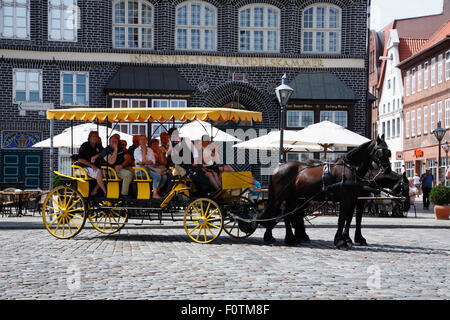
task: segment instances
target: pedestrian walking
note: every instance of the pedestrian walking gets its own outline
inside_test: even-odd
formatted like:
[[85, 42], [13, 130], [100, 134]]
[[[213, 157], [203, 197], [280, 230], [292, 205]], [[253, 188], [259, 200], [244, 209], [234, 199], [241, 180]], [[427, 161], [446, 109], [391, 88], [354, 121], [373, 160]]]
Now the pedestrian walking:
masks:
[[423, 199], [423, 208], [425, 209], [429, 209], [429, 203], [430, 205], [429, 197], [429, 193], [434, 185], [435, 184], [435, 180], [433, 174], [432, 174], [430, 169], [426, 169], [426, 172], [421, 176], [420, 181], [422, 185]]

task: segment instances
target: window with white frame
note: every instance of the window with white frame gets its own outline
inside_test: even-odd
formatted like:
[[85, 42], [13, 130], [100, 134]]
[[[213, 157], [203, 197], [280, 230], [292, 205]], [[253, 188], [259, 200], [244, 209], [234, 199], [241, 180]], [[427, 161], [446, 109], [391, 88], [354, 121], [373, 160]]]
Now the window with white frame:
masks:
[[414, 162], [412, 161], [408, 161], [410, 162], [405, 162], [405, 168], [406, 174], [408, 178], [412, 178], [414, 175]]
[[418, 66], [417, 77], [417, 92], [420, 92], [422, 89], [422, 65], [420, 65]]
[[384, 122], [382, 122], [382, 130], [381, 131], [383, 136], [386, 136], [386, 123]]
[[417, 136], [420, 136], [422, 132], [422, 123], [421, 108], [418, 108], [417, 111]]
[[61, 105], [89, 105], [89, 76], [88, 72], [81, 72], [61, 71], [61, 86], [60, 84], [61, 92], [61, 98], [60, 96]]
[[287, 111], [287, 127], [305, 127], [310, 125], [314, 123], [314, 111]]
[[450, 50], [448, 50], [445, 55], [445, 77], [446, 81], [449, 81], [450, 79]]
[[450, 126], [450, 99], [446, 99], [445, 102], [445, 128], [449, 128]]
[[442, 83], [443, 79], [443, 54], [440, 54], [438, 57], [438, 83]]
[[408, 112], [406, 113], [405, 128], [405, 137], [408, 138], [409, 138], [410, 121], [410, 113]]
[[239, 9], [239, 51], [263, 51], [278, 52], [279, 50], [280, 32], [280, 11], [277, 7], [265, 4], [252, 4]]
[[13, 103], [28, 102], [42, 102], [42, 70], [26, 69], [13, 69]]
[[[125, 133], [132, 135], [147, 135], [147, 123], [142, 123], [138, 122], [132, 123], [115, 123], [114, 128], [119, 131]], [[148, 99], [135, 99], [114, 98], [112, 101], [112, 108], [147, 108], [148, 103]]]
[[411, 113], [411, 137], [415, 137], [415, 127], [416, 119], [415, 110], [412, 110]]
[[424, 135], [428, 133], [428, 106], [424, 106], [423, 111], [423, 116], [424, 120], [423, 127], [424, 130], [423, 131]]
[[424, 64], [424, 89], [427, 89], [428, 88], [429, 74], [428, 62], [427, 60]]
[[113, 46], [116, 48], [139, 48], [152, 49], [153, 47], [154, 22], [153, 13], [154, 12], [152, 4], [150, 2], [143, 0], [117, 0], [113, 2]]
[[329, 121], [337, 124], [341, 126], [346, 128], [348, 125], [348, 115], [347, 111], [321, 111], [320, 114], [320, 121], [328, 120]]
[[217, 26], [217, 9], [213, 6], [205, 2], [199, 1], [184, 1], [176, 7], [176, 11], [175, 46], [177, 50], [216, 50]]
[[435, 128], [435, 104], [431, 104], [430, 107], [430, 133], [432, 133], [432, 132]]
[[400, 118], [397, 118], [396, 127], [397, 125], [397, 137], [401, 136], [400, 135], [400, 129], [401, 127]]
[[397, 174], [401, 174], [402, 172], [402, 163], [400, 162], [394, 162], [394, 170]]
[[417, 69], [413, 68], [411, 74], [411, 94], [414, 94], [415, 93], [416, 81], [416, 70]]
[[409, 69], [406, 73], [406, 77], [405, 82], [406, 83], [405, 88], [406, 92], [406, 96], [409, 96], [410, 92], [410, 72]]
[[391, 125], [390, 127], [391, 122], [389, 121], [387, 121], [386, 128], [386, 138], [389, 139], [391, 138]]
[[391, 123], [392, 121], [391, 133], [391, 137], [394, 138], [396, 137], [395, 130], [395, 124], [396, 120], [394, 119], [392, 119]]
[[440, 101], [437, 103], [438, 115], [438, 123], [440, 120], [442, 126], [442, 101]]
[[152, 107], [159, 108], [169, 108], [167, 107], [174, 108], [182, 108], [187, 107], [187, 100], [177, 99], [152, 99]]
[[1, 37], [6, 38], [29, 39], [30, 33], [30, 0], [0, 0], [0, 22], [1, 20], [0, 28], [1, 32], [0, 33]]
[[335, 5], [322, 3], [305, 8], [303, 12], [302, 21], [302, 53], [340, 53], [341, 49], [341, 9]]
[[435, 84], [436, 78], [436, 58], [432, 58], [431, 61], [431, 73], [430, 78], [431, 86], [432, 88]]
[[313, 159], [314, 155], [313, 153], [299, 152], [287, 152], [286, 155], [287, 162], [294, 162], [298, 161], [300, 162], [305, 161], [309, 159]]
[[396, 77], [393, 77], [392, 86], [393, 90], [392, 88], [393, 92], [393, 95], [395, 95], [396, 91]]
[[76, 0], [48, 0], [48, 36], [49, 40], [66, 41], [77, 41], [78, 16], [78, 9]]

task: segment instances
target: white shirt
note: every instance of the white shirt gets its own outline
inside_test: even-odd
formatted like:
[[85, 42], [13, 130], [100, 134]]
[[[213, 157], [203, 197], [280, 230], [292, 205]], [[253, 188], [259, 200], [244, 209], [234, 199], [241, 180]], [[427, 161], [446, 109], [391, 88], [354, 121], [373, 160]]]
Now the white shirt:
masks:
[[[143, 157], [143, 151], [141, 146], [137, 147], [134, 152], [134, 157], [136, 165], [142, 165]], [[154, 165], [156, 162], [154, 153], [152, 149], [148, 147], [145, 161], [152, 161]]]
[[415, 198], [418, 192], [418, 190], [415, 186], [409, 188], [410, 202], [412, 205], [415, 202]]
[[416, 175], [416, 176], [413, 177], [413, 184], [416, 185], [420, 184], [420, 177]]

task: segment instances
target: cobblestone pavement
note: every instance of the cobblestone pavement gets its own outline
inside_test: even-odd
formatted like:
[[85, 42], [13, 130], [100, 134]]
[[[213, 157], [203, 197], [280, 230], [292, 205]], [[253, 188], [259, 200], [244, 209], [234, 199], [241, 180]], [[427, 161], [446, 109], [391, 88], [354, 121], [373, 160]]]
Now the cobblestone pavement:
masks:
[[166, 222], [162, 225], [145, 220], [143, 225], [136, 225], [140, 220], [132, 221], [118, 234], [108, 236], [100, 234], [88, 224], [75, 239], [60, 240], [53, 237], [45, 230], [40, 217], [0, 218], [0, 299], [228, 299], [450, 299], [449, 252], [450, 221], [436, 221], [431, 210], [426, 212], [419, 209], [418, 217], [392, 218], [365, 217], [363, 221], [363, 233], [369, 243], [369, 247], [356, 247], [348, 251], [339, 251], [334, 248], [332, 240], [335, 232], [337, 217], [322, 216], [312, 220], [314, 226], [306, 225], [312, 242], [292, 247], [283, 245], [284, 226], [275, 229], [274, 234], [278, 241], [275, 245], [267, 246], [262, 243], [263, 230], [259, 229], [248, 239], [236, 240], [223, 233], [215, 242], [206, 245], [196, 244], [188, 239], [181, 222]]

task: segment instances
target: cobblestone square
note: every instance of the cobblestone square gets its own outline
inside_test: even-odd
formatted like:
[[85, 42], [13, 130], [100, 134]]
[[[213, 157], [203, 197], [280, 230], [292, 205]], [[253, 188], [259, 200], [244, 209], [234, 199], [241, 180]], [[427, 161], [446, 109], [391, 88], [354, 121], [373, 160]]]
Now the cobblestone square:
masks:
[[100, 233], [87, 224], [78, 236], [69, 240], [60, 240], [53, 237], [44, 229], [41, 217], [0, 217], [0, 299], [263, 299], [450, 299], [449, 254], [450, 221], [435, 220], [433, 212], [420, 210], [416, 219], [411, 212], [407, 218], [363, 217], [363, 234], [369, 243], [369, 247], [355, 247], [347, 252], [334, 249], [333, 241], [337, 220], [336, 216], [322, 216], [312, 220], [306, 228], [312, 242], [292, 247], [283, 245], [284, 225], [273, 230], [278, 243], [269, 247], [262, 242], [263, 229], [258, 229], [250, 238], [239, 240], [231, 238], [223, 232], [214, 243], [203, 245], [190, 241], [181, 222], [164, 221], [163, 225], [150, 221], [131, 220], [118, 234], [107, 236]]

